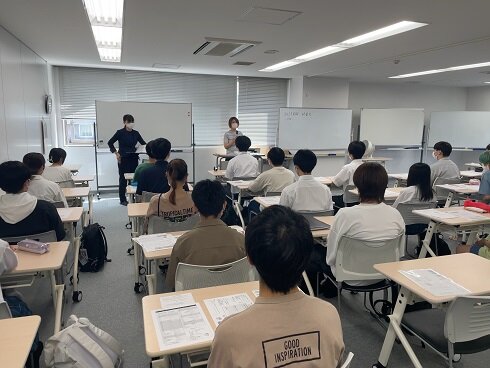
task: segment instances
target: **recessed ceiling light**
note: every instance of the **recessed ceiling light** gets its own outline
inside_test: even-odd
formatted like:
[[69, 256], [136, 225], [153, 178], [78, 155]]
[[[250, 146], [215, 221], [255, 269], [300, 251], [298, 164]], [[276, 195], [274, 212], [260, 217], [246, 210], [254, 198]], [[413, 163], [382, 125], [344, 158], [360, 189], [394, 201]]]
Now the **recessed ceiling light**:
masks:
[[413, 22], [409, 21], [403, 21], [366, 33], [344, 41], [337, 44], [328, 46], [308, 53], [303, 55], [298, 56], [293, 59], [282, 62], [260, 70], [258, 71], [267, 72], [271, 72], [286, 68], [297, 64], [312, 60], [349, 49], [357, 46], [405, 32], [427, 25], [426, 23]]
[[432, 74], [447, 72], [454, 71], [469, 69], [490, 66], [490, 62], [485, 62], [483, 63], [471, 64], [451, 67], [439, 69], [429, 70], [420, 72], [405, 74], [394, 76], [388, 78], [395, 79], [408, 78], [418, 76]]
[[101, 61], [114, 62], [120, 62], [121, 58], [122, 38], [123, 14], [124, 0], [82, 0], [84, 4], [98, 50]]

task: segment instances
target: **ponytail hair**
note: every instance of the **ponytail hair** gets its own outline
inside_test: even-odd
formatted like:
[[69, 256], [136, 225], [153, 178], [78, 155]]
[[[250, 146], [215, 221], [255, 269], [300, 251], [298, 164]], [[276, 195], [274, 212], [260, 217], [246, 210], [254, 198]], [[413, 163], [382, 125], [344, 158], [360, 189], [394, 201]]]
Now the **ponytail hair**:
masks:
[[172, 190], [169, 196], [169, 200], [171, 204], [176, 205], [176, 195], [175, 191], [177, 187], [177, 183], [185, 180], [188, 175], [188, 170], [187, 165], [185, 161], [181, 159], [174, 159], [169, 162], [167, 169], [167, 172], [170, 183]]

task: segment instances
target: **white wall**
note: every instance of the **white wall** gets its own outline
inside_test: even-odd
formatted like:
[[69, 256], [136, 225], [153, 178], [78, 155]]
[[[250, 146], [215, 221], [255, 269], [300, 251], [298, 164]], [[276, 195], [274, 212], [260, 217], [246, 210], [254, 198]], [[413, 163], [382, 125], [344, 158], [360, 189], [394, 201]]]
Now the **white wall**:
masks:
[[303, 81], [303, 107], [316, 108], [348, 108], [349, 87], [349, 83], [347, 79], [318, 77], [305, 77]]
[[[0, 83], [1, 87], [0, 94], [0, 161], [11, 160], [22, 160], [23, 155], [31, 151], [41, 152], [42, 145], [41, 120], [45, 121], [49, 132], [51, 128], [50, 118], [44, 112], [44, 97], [48, 92], [47, 63], [35, 53], [0, 26]], [[50, 150], [50, 138], [47, 145], [46, 150]]]
[[467, 95], [466, 110], [471, 111], [490, 111], [490, 86], [485, 86], [481, 87], [467, 88]]

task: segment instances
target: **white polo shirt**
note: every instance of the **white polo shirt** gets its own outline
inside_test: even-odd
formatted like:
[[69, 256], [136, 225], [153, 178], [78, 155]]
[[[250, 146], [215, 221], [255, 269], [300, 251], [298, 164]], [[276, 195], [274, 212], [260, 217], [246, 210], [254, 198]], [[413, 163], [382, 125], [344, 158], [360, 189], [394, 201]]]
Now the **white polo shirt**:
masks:
[[333, 178], [333, 184], [338, 187], [345, 189], [349, 185], [354, 185], [353, 181], [353, 177], [354, 173], [359, 166], [363, 163], [362, 159], [356, 159], [343, 166], [339, 173]]
[[403, 203], [420, 203], [434, 202], [438, 201], [434, 193], [433, 200], [425, 202], [421, 201], [420, 196], [420, 192], [417, 186], [415, 185], [408, 187], [403, 189], [399, 194], [399, 195], [395, 201], [392, 206], [397, 209], [398, 204]]
[[457, 165], [451, 160], [447, 157], [438, 160], [430, 165], [431, 171], [431, 183], [433, 184], [436, 178], [451, 179], [460, 177], [460, 171]]
[[286, 187], [282, 192], [279, 204], [290, 208], [296, 211], [324, 211], [333, 210], [332, 194], [328, 186], [322, 184], [311, 175], [303, 175], [298, 178], [298, 181]]
[[29, 184], [28, 193], [29, 193], [39, 199], [44, 200], [50, 202], [63, 202], [65, 207], [68, 207], [67, 201], [60, 188], [59, 185], [54, 182], [50, 181], [39, 175], [33, 175]]
[[273, 167], [269, 170], [262, 173], [249, 185], [249, 190], [252, 192], [282, 192], [283, 189], [294, 182], [295, 176], [293, 172], [285, 167], [280, 166], [278, 167]]
[[252, 156], [247, 152], [239, 152], [236, 157], [232, 158], [229, 162], [226, 171], [226, 177], [230, 179], [239, 178], [251, 177], [255, 178], [258, 174], [258, 162], [256, 158]]
[[48, 180], [58, 183], [61, 182], [69, 181], [73, 179], [71, 173], [71, 171], [67, 168], [63, 166], [46, 166], [42, 175], [42, 176]]

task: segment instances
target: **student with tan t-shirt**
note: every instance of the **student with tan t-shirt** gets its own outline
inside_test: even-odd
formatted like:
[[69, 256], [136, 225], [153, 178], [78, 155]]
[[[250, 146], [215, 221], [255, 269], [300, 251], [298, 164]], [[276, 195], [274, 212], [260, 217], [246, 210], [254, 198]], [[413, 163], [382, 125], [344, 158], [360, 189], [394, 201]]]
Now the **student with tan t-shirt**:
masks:
[[171, 188], [168, 192], [153, 196], [151, 199], [147, 213], [147, 220], [151, 215], [156, 215], [172, 222], [181, 222], [185, 220], [196, 213], [195, 206], [190, 194], [183, 189], [187, 181], [188, 173], [187, 165], [183, 159], [174, 159], [168, 164], [166, 176]]
[[308, 222], [304, 217], [283, 206], [271, 206], [254, 218], [246, 229], [245, 246], [249, 260], [256, 268], [260, 276], [259, 287], [259, 295], [254, 304], [244, 311], [227, 318], [217, 327], [208, 364], [209, 368], [230, 367], [282, 367], [287, 366], [315, 368], [335, 368], [341, 366], [344, 349], [343, 337], [340, 319], [337, 311], [333, 305], [320, 299], [305, 295], [298, 287], [300, 280], [313, 248], [313, 239]]

